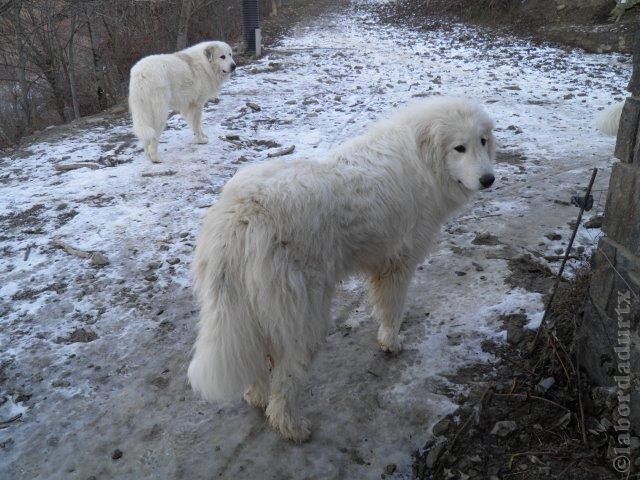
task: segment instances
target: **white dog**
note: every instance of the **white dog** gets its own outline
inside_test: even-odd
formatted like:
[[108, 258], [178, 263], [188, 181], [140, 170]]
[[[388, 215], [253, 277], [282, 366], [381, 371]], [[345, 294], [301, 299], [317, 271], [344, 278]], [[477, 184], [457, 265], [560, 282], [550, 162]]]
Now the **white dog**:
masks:
[[605, 109], [598, 114], [596, 122], [596, 128], [606, 135], [616, 136], [618, 131], [619, 125], [624, 103], [617, 103]]
[[145, 153], [152, 162], [160, 162], [157, 151], [160, 135], [165, 127], [168, 114], [172, 110], [178, 111], [193, 130], [197, 143], [207, 143], [208, 139], [202, 130], [201, 123], [202, 109], [206, 102], [216, 97], [222, 85], [229, 77], [236, 67], [230, 46], [223, 42], [210, 41], [201, 43], [172, 54], [151, 55], [140, 60], [131, 68], [129, 92], [129, 107], [132, 115], [134, 132], [143, 144]]
[[480, 106], [462, 99], [436, 98], [403, 111], [372, 128], [370, 132], [335, 149], [323, 160], [277, 160], [245, 168], [227, 183], [218, 202], [208, 210], [197, 245], [193, 266], [196, 293], [202, 309], [199, 332], [188, 374], [191, 386], [208, 400], [228, 399], [246, 390], [245, 399], [251, 404], [265, 409], [269, 422], [286, 438], [302, 442], [310, 435], [310, 424], [301, 414], [298, 398], [312, 354], [328, 332], [331, 300], [337, 282], [350, 274], [362, 272], [368, 281], [373, 304], [373, 316], [379, 321], [378, 341], [383, 350], [397, 354], [403, 346], [400, 331], [405, 294], [417, 265], [424, 259], [444, 221], [479, 189], [488, 187], [494, 182], [493, 163], [495, 152], [492, 121]]

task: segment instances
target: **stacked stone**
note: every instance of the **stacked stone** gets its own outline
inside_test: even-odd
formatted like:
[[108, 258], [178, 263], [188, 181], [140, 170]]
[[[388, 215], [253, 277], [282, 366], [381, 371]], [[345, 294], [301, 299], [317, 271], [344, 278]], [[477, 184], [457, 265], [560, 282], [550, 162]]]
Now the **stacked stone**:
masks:
[[636, 431], [640, 433], [640, 341], [638, 336], [640, 319], [640, 228], [640, 30], [636, 35], [633, 74], [628, 89], [631, 93], [624, 106], [620, 122], [614, 156], [621, 161], [614, 165], [610, 180], [603, 222], [603, 231], [605, 235], [601, 240], [593, 260], [593, 269], [588, 302], [585, 306], [585, 314], [578, 338], [579, 356], [581, 363], [600, 385], [609, 386], [618, 384], [616, 378], [624, 374], [620, 370], [621, 356], [627, 356], [621, 347], [621, 341], [627, 341], [631, 374], [629, 390], [631, 397], [630, 419]]

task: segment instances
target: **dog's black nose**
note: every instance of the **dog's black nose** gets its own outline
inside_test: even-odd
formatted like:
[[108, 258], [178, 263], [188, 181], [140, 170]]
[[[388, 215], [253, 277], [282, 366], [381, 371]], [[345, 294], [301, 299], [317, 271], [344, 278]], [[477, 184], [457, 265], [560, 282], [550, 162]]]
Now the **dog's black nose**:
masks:
[[236, 67], [236, 64], [234, 63], [232, 64], [231, 65], [231, 71], [235, 71]]
[[495, 178], [493, 174], [485, 174], [481, 176], [479, 180], [481, 185], [483, 188], [487, 188], [491, 186], [494, 182]]

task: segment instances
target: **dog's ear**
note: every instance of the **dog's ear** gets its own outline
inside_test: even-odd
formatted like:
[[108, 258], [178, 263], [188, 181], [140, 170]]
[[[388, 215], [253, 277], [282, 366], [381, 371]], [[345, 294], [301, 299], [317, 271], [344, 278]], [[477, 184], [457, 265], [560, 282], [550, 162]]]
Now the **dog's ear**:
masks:
[[426, 122], [417, 126], [417, 146], [421, 156], [426, 163], [439, 170], [440, 167], [444, 161], [444, 152], [442, 146], [442, 140], [438, 137], [438, 133], [431, 122]]
[[214, 46], [208, 46], [204, 51], [205, 57], [206, 57], [208, 61], [212, 61], [212, 60], [214, 57], [216, 51], [216, 47]]

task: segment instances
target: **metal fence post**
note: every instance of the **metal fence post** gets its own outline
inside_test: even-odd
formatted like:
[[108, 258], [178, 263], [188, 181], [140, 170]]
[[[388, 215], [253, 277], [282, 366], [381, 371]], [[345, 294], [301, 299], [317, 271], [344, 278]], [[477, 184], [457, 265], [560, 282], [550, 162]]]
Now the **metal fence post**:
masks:
[[242, 0], [243, 30], [246, 51], [255, 53], [258, 57], [260, 54], [260, 45], [257, 43], [261, 40], [259, 7], [259, 0]]

